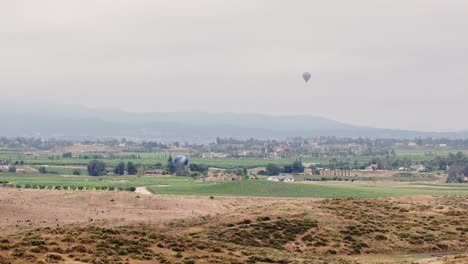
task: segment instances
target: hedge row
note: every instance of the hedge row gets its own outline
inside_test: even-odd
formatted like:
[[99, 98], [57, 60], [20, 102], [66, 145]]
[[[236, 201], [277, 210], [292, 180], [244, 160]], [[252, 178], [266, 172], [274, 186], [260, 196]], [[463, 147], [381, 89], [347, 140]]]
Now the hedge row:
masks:
[[98, 186], [94, 187], [86, 186], [62, 186], [58, 185], [54, 186], [50, 185], [34, 185], [28, 184], [22, 185], [10, 183], [1, 183], [2, 188], [3, 187], [14, 188], [22, 189], [20, 188], [31, 189], [38, 189], [59, 190], [93, 190], [98, 190], [119, 191], [128, 191], [133, 192], [137, 189], [134, 187], [125, 187], [103, 186]]

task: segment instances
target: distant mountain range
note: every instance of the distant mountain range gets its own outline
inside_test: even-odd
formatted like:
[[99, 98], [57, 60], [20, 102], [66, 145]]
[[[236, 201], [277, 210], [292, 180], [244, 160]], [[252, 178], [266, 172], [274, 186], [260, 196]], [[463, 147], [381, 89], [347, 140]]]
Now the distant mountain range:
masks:
[[154, 140], [164, 142], [183, 141], [196, 142], [211, 142], [217, 137], [275, 139], [298, 136], [307, 137], [329, 136], [344, 137], [401, 138], [431, 137], [436, 138], [468, 138], [468, 131], [454, 132], [426, 132], [403, 130], [374, 128], [347, 124], [324, 118], [311, 116], [273, 116], [249, 113], [201, 113], [197, 112], [175, 113], [132, 113], [115, 110], [99, 110], [76, 107], [52, 107], [45, 109], [12, 107], [0, 109], [0, 136], [13, 137], [19, 136], [24, 137], [59, 138], [74, 139], [125, 138], [136, 140]]

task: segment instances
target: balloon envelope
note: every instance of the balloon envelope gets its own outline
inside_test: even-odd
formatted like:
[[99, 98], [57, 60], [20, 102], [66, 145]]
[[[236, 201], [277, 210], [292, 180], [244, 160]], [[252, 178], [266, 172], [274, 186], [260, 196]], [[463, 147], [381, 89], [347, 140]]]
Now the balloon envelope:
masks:
[[311, 78], [311, 73], [307, 72], [304, 72], [303, 74], [303, 78], [307, 83]]
[[174, 160], [174, 164], [184, 164], [182, 165], [187, 166], [189, 161], [187, 157], [183, 156], [177, 156]]

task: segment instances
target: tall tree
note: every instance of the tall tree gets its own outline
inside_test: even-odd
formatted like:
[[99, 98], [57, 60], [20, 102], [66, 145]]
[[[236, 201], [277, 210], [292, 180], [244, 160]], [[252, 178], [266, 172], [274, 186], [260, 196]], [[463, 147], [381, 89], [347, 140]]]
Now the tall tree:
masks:
[[127, 170], [128, 174], [133, 175], [137, 174], [138, 171], [136, 165], [132, 162], [129, 161], [127, 164]]
[[170, 154], [168, 159], [166, 168], [169, 173], [173, 174], [175, 171], [175, 165], [174, 163], [171, 155]]
[[266, 174], [270, 176], [279, 175], [280, 171], [281, 173], [281, 169], [278, 165], [274, 164], [268, 164], [266, 167]]
[[88, 171], [88, 174], [91, 176], [100, 176], [104, 174], [105, 172], [106, 166], [104, 162], [96, 160], [91, 160], [93, 161], [90, 161], [87, 167]]
[[114, 173], [118, 175], [124, 175], [125, 171], [125, 163], [123, 162], [119, 162], [121, 163], [118, 163], [114, 170]]

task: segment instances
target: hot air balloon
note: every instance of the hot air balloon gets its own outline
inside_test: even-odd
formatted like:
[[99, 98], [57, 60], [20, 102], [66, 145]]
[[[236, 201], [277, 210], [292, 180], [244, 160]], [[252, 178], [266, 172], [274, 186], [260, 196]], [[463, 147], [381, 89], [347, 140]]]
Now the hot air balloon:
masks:
[[189, 174], [187, 167], [189, 161], [187, 157], [183, 156], [178, 156], [174, 159], [174, 163], [175, 171], [176, 176], [188, 176]]
[[174, 163], [175, 165], [180, 164], [184, 165], [182, 166], [187, 166], [189, 161], [187, 157], [183, 156], [178, 156], [174, 159]]
[[304, 82], [308, 82], [311, 78], [311, 73], [307, 72], [304, 72], [302, 76], [304, 77], [302, 78], [306, 81]]

